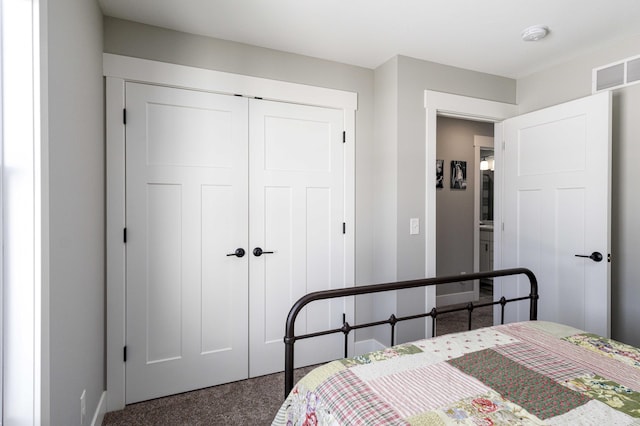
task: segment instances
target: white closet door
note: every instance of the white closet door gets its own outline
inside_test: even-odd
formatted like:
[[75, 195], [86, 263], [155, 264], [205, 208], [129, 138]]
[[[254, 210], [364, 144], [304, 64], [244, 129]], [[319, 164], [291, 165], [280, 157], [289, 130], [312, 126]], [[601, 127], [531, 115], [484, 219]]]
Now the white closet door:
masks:
[[126, 403], [134, 402], [246, 378], [248, 374], [248, 276], [248, 257], [226, 256], [239, 248], [247, 249], [247, 155], [247, 99], [150, 85], [126, 83], [127, 122], [126, 127], [127, 316]]
[[[344, 150], [342, 141], [344, 126], [343, 111], [331, 109], [257, 100], [250, 100], [250, 249], [259, 248], [269, 253], [256, 256], [252, 251], [250, 265], [250, 373], [252, 377], [283, 370], [285, 320], [291, 306], [300, 297], [309, 292], [345, 286], [343, 221], [344, 217]], [[303, 310], [296, 324], [296, 333], [312, 332], [341, 325], [345, 309], [344, 300], [313, 302]], [[296, 342], [295, 355], [296, 365], [307, 365], [341, 357], [343, 353], [344, 338], [342, 334]]]

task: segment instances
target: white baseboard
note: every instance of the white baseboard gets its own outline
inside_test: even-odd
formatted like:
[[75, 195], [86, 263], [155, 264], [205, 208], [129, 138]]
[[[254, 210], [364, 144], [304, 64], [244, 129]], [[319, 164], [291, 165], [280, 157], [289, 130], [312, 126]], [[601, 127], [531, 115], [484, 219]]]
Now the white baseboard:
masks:
[[354, 356], [356, 356], [384, 349], [386, 346], [374, 339], [369, 339], [367, 340], [359, 341], [355, 342], [354, 352]]
[[477, 300], [473, 291], [464, 292], [454, 293], [444, 295], [436, 296], [436, 306], [438, 307], [456, 304], [472, 302]]
[[90, 426], [101, 426], [106, 412], [107, 391], [104, 391], [102, 394], [95, 412]]

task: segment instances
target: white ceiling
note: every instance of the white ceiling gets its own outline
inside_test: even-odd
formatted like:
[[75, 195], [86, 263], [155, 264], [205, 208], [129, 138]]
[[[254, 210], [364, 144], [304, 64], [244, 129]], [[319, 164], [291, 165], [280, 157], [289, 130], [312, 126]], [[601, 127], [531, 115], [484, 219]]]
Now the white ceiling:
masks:
[[[105, 15], [187, 32], [341, 62], [373, 69], [397, 54], [513, 78], [522, 77], [619, 39], [640, 34], [640, 0], [304, 0], [98, 0]], [[537, 24], [547, 25], [551, 31], [548, 37], [538, 42], [523, 42], [520, 37], [522, 29]]]

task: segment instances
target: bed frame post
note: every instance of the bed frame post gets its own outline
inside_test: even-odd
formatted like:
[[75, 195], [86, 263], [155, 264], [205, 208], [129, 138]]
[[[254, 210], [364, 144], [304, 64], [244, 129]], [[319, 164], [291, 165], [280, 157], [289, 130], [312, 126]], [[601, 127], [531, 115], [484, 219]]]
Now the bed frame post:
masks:
[[295, 338], [285, 337], [285, 398], [288, 393], [293, 387], [294, 381], [294, 344]]
[[537, 279], [533, 273], [530, 270], [526, 269], [523, 273], [527, 276], [530, 282], [530, 320], [537, 320], [537, 303], [539, 298], [538, 291], [538, 286]]

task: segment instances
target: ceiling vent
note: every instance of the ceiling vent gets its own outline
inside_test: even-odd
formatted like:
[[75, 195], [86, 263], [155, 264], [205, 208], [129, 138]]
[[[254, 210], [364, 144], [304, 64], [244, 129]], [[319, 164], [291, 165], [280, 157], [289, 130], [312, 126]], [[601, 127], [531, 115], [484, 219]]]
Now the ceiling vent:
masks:
[[640, 82], [640, 55], [639, 55], [600, 67], [593, 69], [592, 76], [592, 93], [596, 93], [605, 90], [609, 90], [626, 86]]

